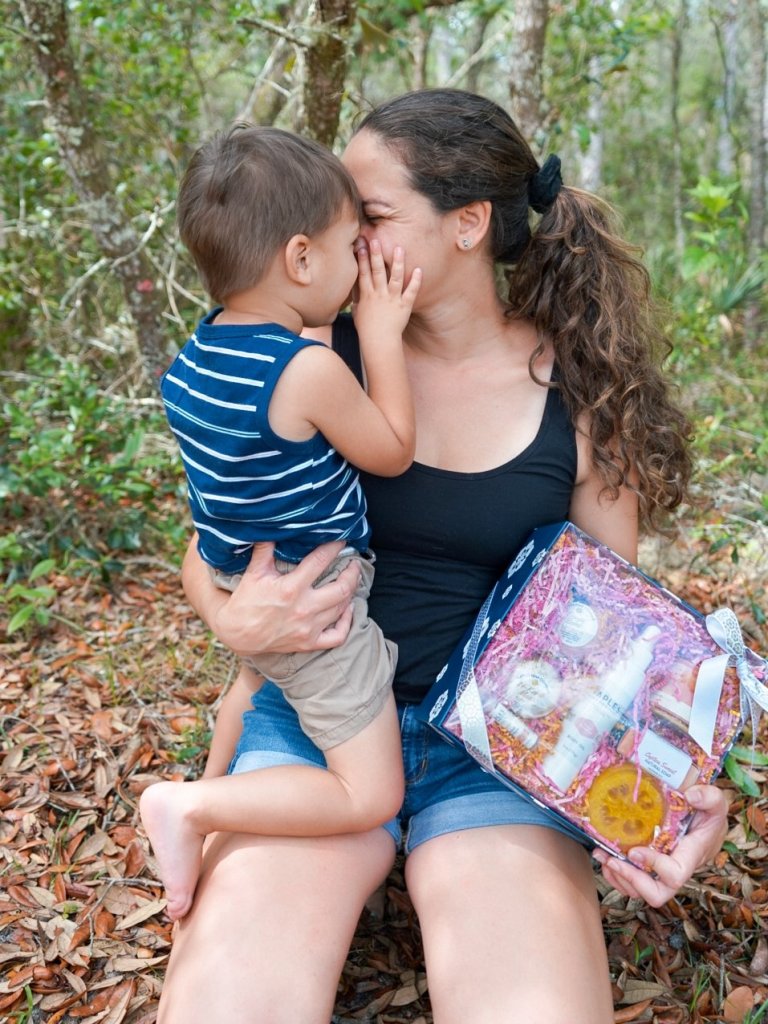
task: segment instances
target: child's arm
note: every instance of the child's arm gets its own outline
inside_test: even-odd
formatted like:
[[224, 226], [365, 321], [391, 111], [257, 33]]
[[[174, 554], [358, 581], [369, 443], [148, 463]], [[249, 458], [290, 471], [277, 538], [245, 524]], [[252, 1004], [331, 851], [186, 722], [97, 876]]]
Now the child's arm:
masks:
[[421, 280], [421, 271], [414, 270], [408, 285], [404, 287], [404, 255], [402, 249], [395, 249], [391, 273], [388, 279], [379, 244], [373, 242], [370, 257], [364, 248], [359, 253], [360, 272], [355, 317], [360, 333], [369, 394], [365, 392], [337, 354], [325, 347], [314, 346], [299, 353], [283, 371], [270, 403], [269, 414], [270, 425], [278, 434], [293, 440], [304, 440], [319, 430], [332, 446], [358, 468], [384, 476], [395, 476], [405, 471], [412, 462], [415, 448], [414, 414], [403, 349], [402, 332], [407, 323]]
[[211, 778], [225, 775], [235, 751], [237, 743], [242, 731], [242, 714], [250, 708], [251, 696], [263, 685], [264, 679], [255, 672], [242, 665], [238, 676], [224, 697], [217, 715], [203, 778]]
[[383, 414], [394, 431], [411, 452], [404, 469], [412, 462], [415, 443], [414, 413], [402, 342], [402, 334], [408, 322], [421, 282], [421, 269], [413, 269], [408, 286], [404, 288], [405, 252], [399, 245], [393, 252], [391, 272], [388, 279], [379, 241], [373, 239], [370, 244], [370, 252], [362, 242], [357, 249], [359, 271], [353, 312], [365, 373], [368, 397]]

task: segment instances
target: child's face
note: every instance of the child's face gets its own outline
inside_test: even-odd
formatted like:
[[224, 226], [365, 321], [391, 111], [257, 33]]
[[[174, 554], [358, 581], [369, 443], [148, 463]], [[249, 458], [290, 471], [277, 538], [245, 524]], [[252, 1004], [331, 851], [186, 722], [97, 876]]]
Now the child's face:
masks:
[[349, 300], [358, 275], [358, 266], [355, 251], [355, 244], [359, 236], [360, 225], [356, 212], [348, 205], [340, 217], [325, 230], [312, 238], [312, 309], [302, 318], [307, 326], [321, 326], [331, 323], [340, 309], [344, 307]]

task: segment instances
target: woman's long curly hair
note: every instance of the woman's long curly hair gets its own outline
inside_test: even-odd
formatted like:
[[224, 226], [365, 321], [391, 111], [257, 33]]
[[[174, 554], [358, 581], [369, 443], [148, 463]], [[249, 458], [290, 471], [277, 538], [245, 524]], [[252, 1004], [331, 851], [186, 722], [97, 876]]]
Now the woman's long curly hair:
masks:
[[[563, 397], [574, 423], [586, 412], [594, 463], [609, 495], [616, 496], [621, 485], [632, 486], [639, 496], [641, 520], [650, 526], [658, 525], [659, 514], [676, 508], [685, 498], [691, 471], [688, 419], [673, 400], [660, 364], [672, 348], [659, 325], [659, 313], [651, 298], [649, 277], [636, 249], [616, 235], [613, 209], [596, 197], [575, 188], [563, 187], [547, 212], [509, 276], [509, 316], [532, 319], [540, 335], [553, 345]], [[542, 342], [532, 356], [531, 368], [544, 346]], [[634, 469], [636, 486], [629, 483]]]
[[492, 101], [460, 90], [436, 89], [407, 93], [379, 106], [362, 120], [357, 129], [374, 132], [395, 152], [409, 174], [411, 185], [443, 213], [477, 200], [491, 201], [490, 249], [494, 260], [508, 267], [508, 317], [532, 320], [541, 340], [530, 361], [532, 379], [547, 386], [535, 376], [534, 365], [548, 340], [554, 349], [559, 387], [574, 425], [587, 422], [594, 465], [610, 498], [616, 498], [622, 485], [638, 493], [641, 520], [646, 526], [657, 527], [661, 516], [684, 501], [691, 472], [688, 419], [674, 402], [660, 366], [671, 348], [660, 327], [658, 313], [651, 299], [649, 277], [636, 249], [618, 236], [613, 209], [594, 195], [563, 186], [531, 233], [529, 191], [540, 166], [510, 115]]

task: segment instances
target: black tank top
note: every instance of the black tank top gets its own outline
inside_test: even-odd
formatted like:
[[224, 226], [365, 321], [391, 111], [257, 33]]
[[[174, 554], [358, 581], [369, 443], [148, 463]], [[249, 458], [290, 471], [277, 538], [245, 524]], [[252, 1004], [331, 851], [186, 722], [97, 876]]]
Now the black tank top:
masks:
[[[369, 603], [370, 614], [387, 636], [398, 644], [399, 654], [394, 687], [397, 699], [413, 703], [421, 700], [477, 613], [489, 591], [535, 527], [567, 519], [576, 476], [577, 457], [574, 431], [558, 389], [549, 390], [539, 431], [528, 448], [499, 468], [479, 473], [460, 473], [437, 469], [415, 463], [401, 476], [388, 479], [361, 472], [376, 559], [376, 575]], [[333, 325], [333, 346], [360, 379], [362, 365], [352, 318], [342, 314]]]

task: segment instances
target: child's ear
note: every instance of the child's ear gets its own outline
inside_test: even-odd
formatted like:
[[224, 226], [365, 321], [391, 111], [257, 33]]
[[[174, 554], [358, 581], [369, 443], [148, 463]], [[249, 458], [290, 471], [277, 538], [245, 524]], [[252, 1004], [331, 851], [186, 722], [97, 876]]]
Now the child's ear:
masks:
[[309, 237], [302, 234], [298, 234], [291, 237], [285, 247], [284, 254], [285, 267], [289, 280], [297, 284], [311, 284], [310, 257], [311, 246]]

